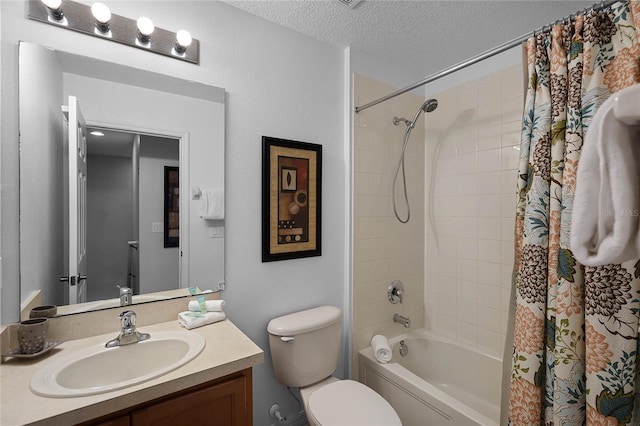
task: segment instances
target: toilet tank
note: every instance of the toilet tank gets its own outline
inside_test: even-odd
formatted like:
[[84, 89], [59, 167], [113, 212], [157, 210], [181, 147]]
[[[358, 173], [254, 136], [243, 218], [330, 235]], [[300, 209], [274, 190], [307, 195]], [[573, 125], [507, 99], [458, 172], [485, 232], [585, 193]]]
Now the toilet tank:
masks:
[[342, 315], [340, 309], [332, 306], [322, 306], [272, 319], [269, 323], [267, 329], [269, 336], [272, 362], [277, 380], [284, 385], [290, 387], [305, 387], [331, 376], [337, 367], [341, 341], [341, 327]]

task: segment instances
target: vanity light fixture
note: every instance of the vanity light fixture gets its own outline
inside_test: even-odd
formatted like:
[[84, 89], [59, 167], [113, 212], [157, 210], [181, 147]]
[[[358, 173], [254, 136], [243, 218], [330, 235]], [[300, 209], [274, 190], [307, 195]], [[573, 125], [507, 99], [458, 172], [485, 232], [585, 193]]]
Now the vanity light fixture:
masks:
[[28, 0], [28, 18], [105, 39], [199, 65], [199, 41], [191, 37], [188, 31], [181, 30], [177, 33], [156, 27], [148, 17], [142, 17], [136, 20], [113, 14], [104, 3], [95, 3], [91, 6], [71, 0]]
[[91, 7], [92, 14], [95, 19], [95, 28], [99, 33], [103, 35], [107, 35], [110, 31], [110, 25], [111, 13], [108, 7], [102, 3], [94, 3]]

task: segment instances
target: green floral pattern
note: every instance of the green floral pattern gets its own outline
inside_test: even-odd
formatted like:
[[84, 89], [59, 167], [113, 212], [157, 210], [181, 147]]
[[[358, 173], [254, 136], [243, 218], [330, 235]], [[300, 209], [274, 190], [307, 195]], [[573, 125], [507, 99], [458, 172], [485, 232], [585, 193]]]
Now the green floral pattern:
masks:
[[640, 261], [597, 267], [585, 267], [577, 262], [570, 249], [570, 226], [577, 171], [584, 136], [597, 109], [611, 93], [640, 82], [640, 0], [613, 3], [609, 10], [581, 15], [572, 23], [559, 23], [548, 32], [538, 33], [527, 42], [528, 85], [522, 124], [518, 187], [516, 255], [516, 313], [509, 407], [509, 425], [640, 425], [640, 415], [635, 408], [640, 402], [635, 386], [638, 376], [638, 315], [640, 311]]

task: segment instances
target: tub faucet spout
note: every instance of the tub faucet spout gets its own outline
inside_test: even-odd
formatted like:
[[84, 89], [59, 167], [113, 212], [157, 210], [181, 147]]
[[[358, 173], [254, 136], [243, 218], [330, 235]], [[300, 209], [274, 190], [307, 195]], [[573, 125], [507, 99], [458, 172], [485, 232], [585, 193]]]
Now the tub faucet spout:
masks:
[[402, 325], [406, 328], [408, 328], [411, 326], [411, 322], [410, 318], [407, 317], [396, 313], [393, 317], [393, 321], [398, 323]]

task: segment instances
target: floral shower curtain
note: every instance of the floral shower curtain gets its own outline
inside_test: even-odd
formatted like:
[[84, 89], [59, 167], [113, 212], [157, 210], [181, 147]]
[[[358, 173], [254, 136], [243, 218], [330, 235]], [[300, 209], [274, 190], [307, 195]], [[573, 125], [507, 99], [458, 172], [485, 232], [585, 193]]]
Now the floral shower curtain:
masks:
[[615, 2], [608, 10], [577, 16], [574, 22], [557, 23], [550, 31], [537, 34], [527, 41], [528, 83], [521, 142], [518, 186], [519, 196], [516, 219], [516, 311], [509, 405], [509, 425], [622, 425], [639, 424], [640, 391], [635, 391], [640, 360], [638, 342], [638, 317], [640, 310], [640, 261], [597, 267], [585, 267], [576, 261], [570, 249], [569, 234], [577, 168], [584, 136], [597, 109], [610, 94], [640, 81], [640, 0]]

